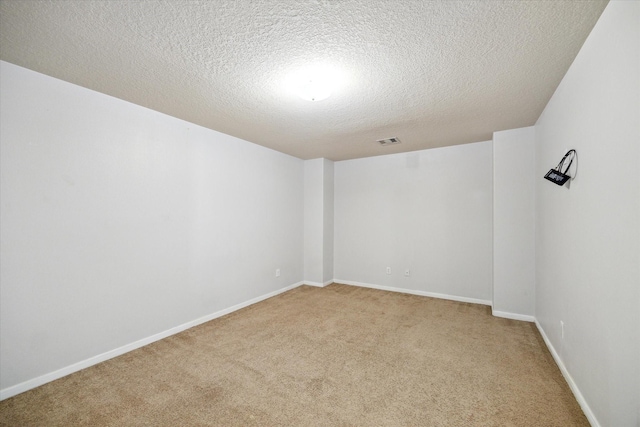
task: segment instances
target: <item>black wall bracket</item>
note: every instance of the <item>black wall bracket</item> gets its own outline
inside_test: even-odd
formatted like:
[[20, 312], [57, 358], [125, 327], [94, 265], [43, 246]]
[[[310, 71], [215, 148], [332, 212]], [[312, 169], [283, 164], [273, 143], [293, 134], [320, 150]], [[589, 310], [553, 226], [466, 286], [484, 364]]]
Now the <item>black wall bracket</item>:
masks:
[[575, 159], [577, 164], [577, 153], [575, 149], [570, 149], [564, 156], [555, 168], [550, 170], [545, 174], [544, 178], [560, 186], [562, 186], [572, 178], [572, 177], [567, 174]]

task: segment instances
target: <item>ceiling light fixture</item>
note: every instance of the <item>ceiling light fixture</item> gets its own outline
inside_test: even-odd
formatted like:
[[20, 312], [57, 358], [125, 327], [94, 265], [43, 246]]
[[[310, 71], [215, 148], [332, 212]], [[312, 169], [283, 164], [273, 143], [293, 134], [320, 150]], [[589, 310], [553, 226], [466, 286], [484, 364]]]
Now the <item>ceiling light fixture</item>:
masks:
[[329, 97], [332, 92], [332, 88], [330, 83], [322, 80], [317, 77], [309, 79], [306, 83], [304, 83], [301, 85], [298, 91], [299, 96], [304, 99], [310, 101], [320, 101], [325, 99]]
[[283, 81], [285, 88], [289, 93], [294, 94], [305, 100], [315, 102], [324, 100], [344, 86], [345, 82], [345, 74], [332, 65], [316, 63], [301, 67], [289, 73]]

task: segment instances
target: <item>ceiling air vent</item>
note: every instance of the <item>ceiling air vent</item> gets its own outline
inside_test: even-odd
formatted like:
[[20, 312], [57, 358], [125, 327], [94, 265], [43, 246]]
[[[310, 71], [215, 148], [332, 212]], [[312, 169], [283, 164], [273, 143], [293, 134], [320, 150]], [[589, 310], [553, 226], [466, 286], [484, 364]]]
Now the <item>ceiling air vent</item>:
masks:
[[379, 145], [385, 146], [397, 144], [401, 143], [401, 142], [398, 138], [394, 137], [391, 138], [389, 138], [378, 140], [376, 141], [381, 144]]

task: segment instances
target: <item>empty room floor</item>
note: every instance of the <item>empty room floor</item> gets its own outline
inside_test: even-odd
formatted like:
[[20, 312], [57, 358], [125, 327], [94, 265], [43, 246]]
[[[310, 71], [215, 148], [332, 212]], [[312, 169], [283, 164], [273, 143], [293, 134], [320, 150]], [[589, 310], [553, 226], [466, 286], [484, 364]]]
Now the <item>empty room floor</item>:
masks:
[[589, 426], [586, 419], [534, 325], [530, 323], [493, 317], [485, 306], [336, 284], [321, 288], [303, 286], [0, 402], [0, 425], [66, 425], [118, 426], [129, 425], [247, 426]]

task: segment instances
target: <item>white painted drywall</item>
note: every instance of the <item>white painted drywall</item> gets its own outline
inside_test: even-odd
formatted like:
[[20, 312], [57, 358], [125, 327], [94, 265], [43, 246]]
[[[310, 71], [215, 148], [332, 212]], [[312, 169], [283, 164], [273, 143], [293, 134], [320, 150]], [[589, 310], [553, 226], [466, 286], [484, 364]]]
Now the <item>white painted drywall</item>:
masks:
[[[492, 143], [488, 141], [457, 146], [337, 162], [335, 164], [335, 276], [337, 280], [491, 301], [492, 275]], [[410, 277], [403, 276], [406, 269], [410, 269]], [[386, 274], [386, 267], [391, 267], [391, 274]]]
[[534, 315], [535, 277], [535, 182], [537, 178], [535, 172], [535, 127], [529, 127], [511, 130], [495, 132], [493, 138], [493, 313], [500, 316], [523, 319], [528, 318], [532, 320]]
[[304, 274], [304, 279], [306, 283], [319, 286], [325, 284], [333, 279], [333, 162], [322, 158], [304, 161]]
[[[640, 13], [640, 2], [612, 1], [607, 7], [536, 124], [536, 249], [537, 253], [536, 318], [588, 407], [586, 413], [601, 426], [637, 426], [640, 422]], [[556, 164], [569, 147], [577, 150], [579, 158], [577, 176], [570, 186], [561, 188], [543, 180], [544, 173]], [[564, 321], [564, 339], [561, 335], [560, 321]]]
[[322, 284], [326, 284], [334, 279], [334, 162], [327, 159], [323, 159], [323, 279]]
[[[301, 160], [7, 63], [0, 63], [1, 152], [0, 386], [2, 390], [207, 315], [303, 280], [303, 164]], [[281, 268], [281, 277], [275, 278], [275, 268]]]
[[321, 284], [323, 281], [323, 243], [324, 235], [323, 226], [324, 220], [323, 207], [324, 201], [323, 192], [324, 181], [323, 176], [324, 172], [323, 163], [323, 159], [304, 160], [304, 280], [314, 284]]

